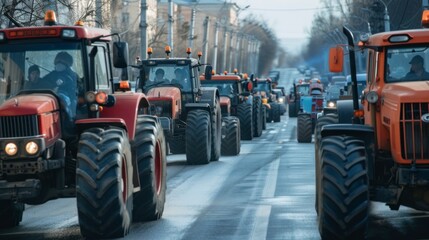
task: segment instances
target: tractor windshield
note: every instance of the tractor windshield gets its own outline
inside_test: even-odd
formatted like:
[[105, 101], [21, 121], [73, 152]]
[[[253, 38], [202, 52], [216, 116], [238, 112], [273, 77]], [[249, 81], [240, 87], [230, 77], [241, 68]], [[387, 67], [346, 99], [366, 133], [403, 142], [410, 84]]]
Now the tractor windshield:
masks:
[[[9, 98], [14, 96], [19, 92], [23, 90], [38, 90], [45, 89], [54, 91], [57, 94], [61, 87], [67, 89], [77, 89], [83, 75], [80, 44], [76, 43], [56, 43], [54, 44], [50, 43], [36, 43], [13, 45], [15, 44], [0, 45], [0, 105]], [[59, 76], [64, 74], [68, 76], [64, 77]]]
[[174, 85], [180, 87], [183, 92], [192, 92], [192, 83], [191, 72], [188, 66], [179, 66], [176, 64], [170, 64], [159, 64], [152, 66], [145, 66], [146, 81], [144, 87], [146, 90], [156, 86], [163, 86]]
[[266, 81], [259, 81], [256, 88], [255, 87], [255, 91], [269, 93], [271, 93], [271, 83]]
[[385, 67], [385, 81], [389, 83], [390, 82], [418, 81], [425, 81], [429, 80], [429, 46], [410, 46], [408, 47], [392, 47], [387, 49], [387, 54], [388, 58]]
[[233, 82], [223, 81], [214, 81], [204, 80], [200, 82], [203, 84], [201, 85], [208, 87], [214, 87], [218, 88], [220, 96], [227, 96], [231, 98], [234, 97], [235, 93], [238, 93], [238, 90], [236, 88], [236, 84], [233, 84]]
[[309, 95], [310, 89], [310, 88], [309, 84], [300, 84], [296, 86], [297, 90], [297, 93], [301, 95]]

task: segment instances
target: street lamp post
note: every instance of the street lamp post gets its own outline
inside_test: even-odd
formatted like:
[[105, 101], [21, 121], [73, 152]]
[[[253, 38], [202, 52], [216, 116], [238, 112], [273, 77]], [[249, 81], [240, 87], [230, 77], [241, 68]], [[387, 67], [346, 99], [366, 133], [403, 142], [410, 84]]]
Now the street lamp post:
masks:
[[384, 12], [384, 28], [385, 32], [386, 32], [390, 31], [390, 18], [388, 13], [388, 9], [387, 6], [383, 0], [379, 0], [384, 6], [385, 7]]

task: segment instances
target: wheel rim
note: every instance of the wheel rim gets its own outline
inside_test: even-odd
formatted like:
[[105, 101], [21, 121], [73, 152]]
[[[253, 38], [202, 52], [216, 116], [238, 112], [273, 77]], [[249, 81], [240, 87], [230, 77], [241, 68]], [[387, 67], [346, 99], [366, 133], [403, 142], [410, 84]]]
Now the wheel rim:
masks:
[[162, 180], [161, 175], [162, 169], [161, 160], [162, 162], [161, 155], [161, 145], [158, 140], [156, 143], [154, 160], [154, 164], [155, 170], [154, 168], [155, 176], [155, 182], [156, 192], [158, 196], [161, 190], [161, 186]]
[[122, 199], [124, 203], [126, 203], [128, 192], [127, 193], [128, 188], [128, 184], [127, 179], [128, 179], [127, 172], [127, 165], [126, 160], [127, 159], [123, 158], [122, 159], [121, 177], [120, 190], [122, 194]]

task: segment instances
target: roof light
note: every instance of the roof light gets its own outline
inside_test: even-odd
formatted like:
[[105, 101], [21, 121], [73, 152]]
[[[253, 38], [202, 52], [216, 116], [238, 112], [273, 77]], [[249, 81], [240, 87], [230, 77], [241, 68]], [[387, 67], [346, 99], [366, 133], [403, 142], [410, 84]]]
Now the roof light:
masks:
[[84, 20], [83, 22], [80, 18], [78, 21], [76, 21], [74, 25], [77, 26], [84, 26]]
[[224, 71], [224, 75], [227, 75], [228, 73], [228, 71]]
[[62, 32], [62, 37], [67, 38], [76, 38], [76, 31], [73, 29], [63, 29]]
[[202, 56], [202, 52], [200, 50], [197, 54], [198, 57], [201, 57]]
[[215, 75], [215, 70], [212, 70], [211, 74], [214, 75]]
[[50, 26], [55, 25], [57, 24], [55, 12], [52, 10], [47, 10], [44, 17], [44, 24]]
[[122, 90], [129, 90], [130, 88], [130, 86], [129, 81], [125, 80], [123, 80], [119, 82], [119, 88]]
[[389, 42], [394, 43], [408, 42], [411, 39], [409, 35], [394, 35], [388, 38]]
[[186, 52], [189, 56], [191, 53], [192, 52], [190, 47], [189, 46], [186, 50]]
[[148, 47], [147, 52], [147, 53], [150, 59], [151, 54], [152, 56], [153, 50], [151, 47]]
[[428, 28], [429, 26], [429, 10], [424, 10], [422, 14], [422, 21], [421, 19], [422, 27], [424, 28]]
[[238, 69], [235, 68], [233, 72], [236, 74], [238, 73]]
[[170, 46], [166, 46], [165, 49], [165, 53], [167, 54], [167, 58], [169, 58], [169, 54], [171, 53], [171, 47]]

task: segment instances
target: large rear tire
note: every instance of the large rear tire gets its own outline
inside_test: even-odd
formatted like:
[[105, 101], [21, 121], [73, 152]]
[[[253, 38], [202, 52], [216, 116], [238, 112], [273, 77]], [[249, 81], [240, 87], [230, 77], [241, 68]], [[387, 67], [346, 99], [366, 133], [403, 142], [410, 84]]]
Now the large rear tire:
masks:
[[[316, 169], [315, 173], [316, 187], [316, 195], [317, 197], [320, 181], [320, 171], [317, 170], [320, 169], [320, 149], [321, 135], [321, 131], [322, 127], [326, 125], [338, 123], [338, 118], [336, 114], [328, 114], [322, 116], [318, 118], [316, 123], [314, 136], [315, 144], [315, 163]], [[316, 212], [318, 212], [318, 199], [316, 196], [315, 200], [315, 204]]]
[[221, 136], [222, 122], [221, 109], [219, 99], [217, 99], [215, 103], [215, 107], [214, 114], [212, 117], [212, 127], [211, 125], [212, 133], [212, 138], [211, 145], [212, 143], [211, 156], [211, 161], [218, 161], [220, 157], [221, 153]]
[[19, 224], [22, 220], [23, 214], [25, 208], [25, 204], [20, 202], [16, 202], [12, 200], [1, 200], [0, 203], [0, 228], [12, 228], [19, 225]]
[[324, 138], [321, 143], [321, 179], [320, 188], [317, 196], [319, 200], [318, 214], [319, 231], [322, 239], [366, 239], [368, 230], [369, 208], [369, 180], [367, 172], [367, 159], [364, 141], [355, 137], [341, 136], [330, 136]]
[[253, 136], [253, 118], [252, 113], [253, 109], [251, 104], [243, 103], [238, 105], [237, 110], [237, 117], [238, 117], [240, 121], [241, 133], [241, 140], [252, 140]]
[[225, 117], [223, 118], [222, 139], [222, 155], [227, 156], [232, 156], [237, 155], [239, 154], [241, 149], [240, 130], [240, 122], [238, 118], [234, 117]]
[[211, 156], [211, 139], [212, 141], [211, 132], [211, 123], [210, 116], [208, 112], [204, 110], [193, 110], [188, 113], [187, 117], [186, 136], [186, 153], [187, 163], [192, 165], [199, 164], [208, 164], [210, 160]]
[[262, 101], [260, 97], [254, 97], [253, 105], [254, 129], [254, 137], [260, 137], [262, 134], [263, 126], [263, 121], [265, 121], [265, 119], [263, 119], [262, 112]]
[[81, 135], [78, 146], [76, 178], [76, 195], [79, 223], [82, 235], [87, 238], [114, 238], [123, 237], [128, 233], [132, 218], [133, 198], [132, 161], [131, 149], [127, 135], [123, 129], [113, 128], [104, 129], [98, 128], [93, 128], [84, 131]]
[[166, 195], [166, 160], [165, 137], [161, 126], [157, 118], [152, 116], [139, 116], [137, 120], [135, 137], [132, 143], [132, 147], [138, 167], [138, 171], [140, 182], [140, 191], [135, 193], [134, 196], [133, 221], [150, 221], [160, 219], [163, 213]]
[[299, 143], [311, 143], [312, 137], [312, 120], [310, 114], [299, 114], [297, 120], [297, 139]]
[[186, 146], [185, 139], [182, 138], [172, 137], [168, 139], [168, 141], [169, 149], [171, 154], [185, 154], [186, 152]]

